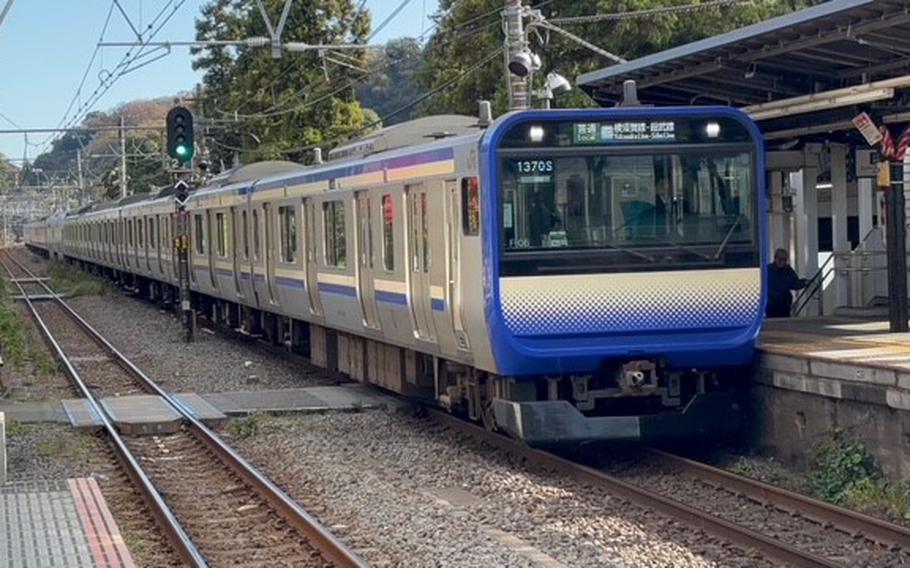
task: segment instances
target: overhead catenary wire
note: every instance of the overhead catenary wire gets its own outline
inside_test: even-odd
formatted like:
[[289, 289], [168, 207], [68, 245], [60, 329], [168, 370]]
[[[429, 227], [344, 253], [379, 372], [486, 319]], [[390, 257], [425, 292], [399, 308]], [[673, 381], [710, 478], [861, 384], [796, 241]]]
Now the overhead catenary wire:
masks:
[[[261, 119], [284, 115], [301, 111], [356, 86], [361, 83], [361, 79], [352, 79], [342, 86], [321, 94], [315, 99], [307, 100], [289, 107], [282, 109], [280, 104], [275, 104], [259, 112], [246, 114], [240, 114], [235, 111], [229, 111], [221, 109], [214, 109], [224, 116], [232, 116], [239, 120], [246, 120]], [[483, 31], [494, 25], [498, 25], [500, 20], [496, 19], [480, 28], [457, 34], [447, 39], [455, 40], [470, 36]], [[379, 64], [364, 70], [364, 74], [376, 73], [392, 66], [403, 59], [396, 60], [386, 60]], [[291, 96], [293, 98], [304, 96], [317, 87], [326, 84], [331, 85], [330, 81], [323, 80], [315, 84], [306, 85]], [[464, 0], [457, 0], [447, 11], [443, 17], [452, 13]], [[437, 21], [425, 31], [423, 35], [431, 33], [439, 27], [441, 22]], [[549, 3], [545, 1], [542, 5]]]
[[581, 16], [571, 16], [551, 18], [548, 20], [554, 24], [582, 24], [629, 19], [633, 19], [664, 15], [702, 11], [720, 7], [729, 7], [737, 5], [760, 3], [767, 0], [711, 0], [706, 2], [654, 8], [622, 12]]
[[[128, 51], [114, 69], [101, 79], [98, 86], [90, 97], [88, 101], [82, 104], [74, 115], [66, 122], [66, 116], [61, 120], [67, 127], [80, 121], [110, 89], [120, 77], [138, 68], [138, 67], [131, 67], [144, 53], [145, 48], [149, 45], [151, 41], [167, 24], [187, 0], [172, 0], [168, 0], [145, 30], [149, 32], [149, 37], [144, 41], [142, 46], [132, 55], [133, 51]], [[41, 145], [44, 146], [55, 141], [57, 137], [50, 137]], [[151, 61], [138, 65], [140, 67]], [[163, 16], [164, 18], [160, 23], [158, 22]], [[170, 12], [165, 15], [169, 8]]]
[[[242, 114], [238, 112], [250, 104], [249, 100], [232, 111], [221, 109], [214, 109], [223, 115], [246, 119], [263, 118], [296, 112], [314, 104], [295, 105], [283, 110], [279, 110], [282, 105], [276, 103], [265, 109], [256, 113]], [[380, 24], [371, 31], [366, 40], [368, 42], [372, 39], [394, 19], [412, 0], [403, 0]], [[309, 90], [323, 84], [331, 84], [330, 80], [326, 79], [314, 85], [310, 84], [297, 91], [291, 98], [303, 96]], [[429, 28], [424, 30], [417, 38], [419, 42], [429, 33], [436, 29], [440, 23], [436, 22]], [[359, 81], [352, 80], [344, 87], [332, 91], [332, 96], [356, 85]], [[456, 0], [442, 17], [449, 14], [465, 0]], [[271, 82], [267, 90], [275, 86], [286, 72], [282, 73]], [[351, 68], [350, 64], [328, 58], [327, 60], [338, 65]], [[358, 13], [365, 8], [366, 0], [362, 0], [357, 7]], [[370, 69], [360, 70], [364, 74], [381, 70], [375, 67]], [[303, 59], [298, 59], [292, 66], [298, 65]], [[336, 56], [346, 57], [347, 55], [339, 52]], [[328, 97], [320, 96], [318, 100], [320, 102]]]

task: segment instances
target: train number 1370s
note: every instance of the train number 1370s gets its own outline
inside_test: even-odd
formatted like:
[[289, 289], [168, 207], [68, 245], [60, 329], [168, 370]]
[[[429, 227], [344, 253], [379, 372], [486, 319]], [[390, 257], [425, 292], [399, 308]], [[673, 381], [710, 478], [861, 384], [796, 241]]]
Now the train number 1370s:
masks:
[[519, 173], [552, 173], [554, 168], [553, 160], [521, 160], [516, 162], [516, 168]]

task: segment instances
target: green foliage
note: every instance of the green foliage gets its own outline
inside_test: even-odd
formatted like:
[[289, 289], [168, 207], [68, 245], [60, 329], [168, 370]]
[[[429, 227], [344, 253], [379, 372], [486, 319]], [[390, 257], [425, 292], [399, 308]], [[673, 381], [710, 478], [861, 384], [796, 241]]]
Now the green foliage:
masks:
[[260, 420], [259, 415], [252, 414], [246, 417], [231, 420], [228, 424], [226, 428], [229, 434], [239, 439], [245, 439], [254, 436], [259, 432]]
[[6, 434], [9, 436], [15, 436], [27, 434], [31, 429], [29, 425], [23, 422], [15, 420], [8, 420], [5, 425], [6, 429]]
[[32, 364], [36, 373], [40, 376], [48, 376], [57, 370], [57, 363], [48, 353], [40, 341], [22, 319], [23, 315], [13, 306], [8, 293], [8, 285], [6, 280], [0, 280], [0, 344], [5, 362], [15, 368], [24, 368], [28, 363]]
[[357, 88], [357, 96], [361, 104], [373, 110], [381, 117], [389, 116], [382, 124], [388, 126], [415, 118], [419, 115], [419, 108], [413, 107], [397, 112], [408, 105], [423, 90], [420, 83], [423, 64], [423, 57], [421, 45], [415, 38], [402, 38], [388, 42], [384, 50], [371, 52], [367, 56], [367, 62], [370, 72]]
[[[626, 59], [631, 59], [734, 29], [819, 2], [819, 0], [769, 0], [726, 7], [715, 7], [692, 13], [681, 13], [578, 24], [565, 23], [561, 26], [597, 46]], [[503, 41], [500, 20], [501, 0], [440, 0], [439, 30], [426, 47], [423, 75], [425, 86], [430, 87], [442, 84], [501, 46]], [[430, 113], [451, 112], [475, 114], [477, 100], [491, 100], [498, 114], [507, 109], [507, 93], [502, 64], [498, 62], [466, 78], [432, 99], [425, 111]], [[613, 62], [562, 36], [551, 34], [542, 44], [533, 38], [532, 49], [543, 59], [544, 69], [538, 78], [542, 81], [547, 71], [555, 70], [571, 80], [583, 73], [613, 64]], [[549, 19], [600, 14], [611, 14], [677, 5], [691, 4], [692, 0], [554, 0], [541, 8], [543, 15]], [[566, 107], [589, 106], [594, 104], [583, 92], [575, 91], [554, 102], [554, 106]]]
[[16, 367], [22, 367], [28, 360], [28, 342], [26, 338], [26, 331], [20, 318], [16, 311], [6, 304], [0, 306], [0, 343], [3, 347], [3, 356], [6, 362]]
[[730, 467], [730, 471], [735, 474], [747, 477], [756, 477], [756, 469], [753, 462], [743, 457], [741, 457]]
[[52, 261], [49, 273], [51, 280], [51, 287], [59, 293], [73, 297], [85, 295], [108, 295], [111, 291], [111, 286], [104, 281], [91, 275], [87, 272], [58, 261]]
[[861, 443], [846, 432], [836, 430], [831, 438], [820, 443], [815, 448], [810, 473], [808, 479], [809, 488], [817, 497], [839, 504], [844, 504], [854, 492], [866, 490], [859, 488], [879, 483], [882, 476], [881, 471], [873, 457]]
[[[203, 72], [203, 104], [205, 115], [214, 118], [237, 118], [226, 130], [213, 132], [212, 163], [233, 163], [235, 151], [239, 152], [244, 162], [267, 159], [309, 159], [308, 146], [327, 142], [360, 130], [370, 124], [371, 117], [356, 100], [352, 81], [359, 73], [354, 67], [363, 67], [365, 55], [361, 50], [347, 50], [344, 54], [323, 58], [318, 52], [284, 53], [281, 59], [272, 59], [269, 48], [212, 48], [195, 50], [194, 68]], [[313, 44], [366, 43], [371, 21], [368, 12], [357, 9], [355, 0], [330, 0], [318, 2], [293, 2], [283, 34], [283, 41]], [[205, 40], [269, 35], [256, 3], [230, 0], [212, 0], [203, 7], [201, 16], [196, 23], [196, 39]], [[277, 22], [284, 0], [266, 0], [264, 4], [273, 21]]]

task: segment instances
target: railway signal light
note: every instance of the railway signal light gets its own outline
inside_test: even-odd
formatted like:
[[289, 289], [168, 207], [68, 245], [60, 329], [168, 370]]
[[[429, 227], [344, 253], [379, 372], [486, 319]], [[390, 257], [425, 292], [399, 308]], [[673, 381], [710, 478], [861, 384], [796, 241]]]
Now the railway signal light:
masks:
[[192, 158], [194, 153], [193, 128], [193, 117], [191, 112], [185, 107], [178, 106], [171, 109], [168, 113], [166, 118], [167, 140], [168, 155], [181, 163], [189, 162]]

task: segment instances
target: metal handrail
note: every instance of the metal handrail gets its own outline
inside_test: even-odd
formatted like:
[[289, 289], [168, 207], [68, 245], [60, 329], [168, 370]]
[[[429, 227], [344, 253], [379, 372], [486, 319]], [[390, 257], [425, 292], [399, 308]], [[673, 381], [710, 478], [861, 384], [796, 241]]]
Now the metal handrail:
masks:
[[[834, 261], [838, 253], [832, 253], [812, 277], [808, 281], [807, 286], [801, 290], [794, 301], [791, 310], [791, 317], [798, 317], [807, 306], [809, 302], [820, 290], [826, 278], [834, 271], [846, 271], [849, 269], [837, 269], [836, 267], [826, 270], [828, 264]], [[861, 247], [876, 230], [879, 227], [872, 227], [851, 251], [855, 251]]]
[[829, 264], [833, 262], [835, 255], [831, 254], [825, 261], [815, 274], [808, 280], [806, 287], [803, 288], [797, 296], [791, 309], [791, 317], [797, 317], [807, 307], [809, 302], [821, 288], [826, 278], [835, 269], [826, 270]]

